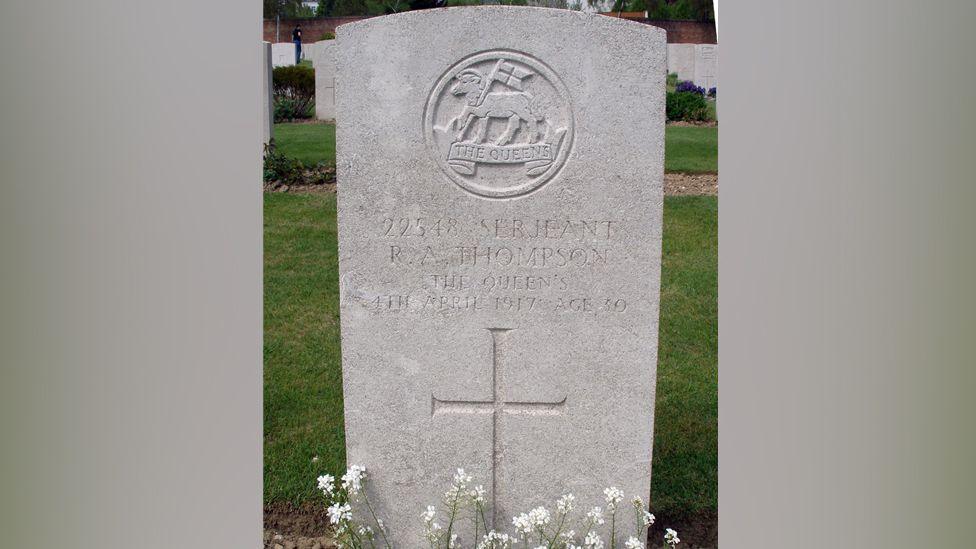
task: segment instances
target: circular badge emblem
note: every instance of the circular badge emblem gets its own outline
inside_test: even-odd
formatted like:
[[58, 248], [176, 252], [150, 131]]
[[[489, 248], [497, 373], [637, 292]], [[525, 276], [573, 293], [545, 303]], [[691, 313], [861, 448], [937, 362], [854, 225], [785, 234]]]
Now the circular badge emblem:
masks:
[[433, 87], [424, 112], [424, 128], [428, 147], [434, 159], [452, 181], [467, 191], [485, 198], [506, 198], [524, 195], [541, 187], [561, 169], [567, 158], [573, 137], [573, 118], [568, 91], [556, 74], [540, 61], [522, 53], [503, 50], [493, 50], [472, 55], [450, 67]]

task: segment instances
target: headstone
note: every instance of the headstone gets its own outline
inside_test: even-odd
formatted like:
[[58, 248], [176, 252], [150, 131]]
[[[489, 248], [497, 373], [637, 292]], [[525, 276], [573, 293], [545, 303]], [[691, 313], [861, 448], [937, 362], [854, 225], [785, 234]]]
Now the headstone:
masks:
[[273, 67], [288, 66], [295, 65], [295, 45], [291, 42], [272, 43], [273, 63]]
[[[347, 463], [366, 465], [370, 475], [369, 498], [397, 547], [424, 546], [420, 512], [440, 502], [456, 468], [461, 466], [488, 490], [489, 523], [510, 532], [512, 516], [573, 492], [581, 509], [603, 504], [603, 489], [612, 485], [646, 500], [649, 495], [657, 353], [662, 218], [666, 44], [664, 31], [644, 24], [566, 10], [485, 6], [409, 12], [342, 25], [338, 28], [336, 92], [341, 324]], [[633, 532], [633, 512], [619, 511], [617, 528]], [[471, 545], [470, 532], [460, 531], [464, 544]]]
[[272, 135], [274, 104], [273, 105], [272, 72], [272, 45], [268, 42], [262, 42], [262, 63], [261, 67], [262, 79], [262, 118], [263, 140], [265, 144], [270, 140]]
[[679, 81], [692, 81], [695, 77], [695, 44], [668, 44], [668, 72], [677, 74]]
[[713, 87], [717, 87], [717, 72], [716, 72], [718, 52], [716, 44], [697, 44], [695, 47], [695, 64], [694, 83], [698, 86], [703, 87], [707, 90]]
[[315, 73], [315, 117], [320, 120], [335, 121], [335, 40], [327, 40], [315, 43], [313, 62]]
[[319, 42], [315, 42], [313, 43], [303, 43], [302, 48], [301, 55], [303, 60], [308, 60], [314, 64], [314, 60], [318, 52], [319, 48]]

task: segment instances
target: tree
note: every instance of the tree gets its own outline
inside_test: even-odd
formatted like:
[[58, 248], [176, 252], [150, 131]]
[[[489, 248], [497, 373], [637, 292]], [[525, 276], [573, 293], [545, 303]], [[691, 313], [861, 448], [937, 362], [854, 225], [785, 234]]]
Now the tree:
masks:
[[263, 13], [265, 19], [274, 19], [277, 17], [285, 18], [306, 17], [311, 15], [309, 9], [302, 5], [302, 0], [263, 0]]
[[330, 17], [334, 15], [336, 4], [336, 0], [320, 0], [317, 7], [316, 12], [316, 17]]
[[714, 21], [713, 5], [712, 0], [615, 0], [613, 11], [646, 11], [650, 20], [694, 20], [706, 22]]

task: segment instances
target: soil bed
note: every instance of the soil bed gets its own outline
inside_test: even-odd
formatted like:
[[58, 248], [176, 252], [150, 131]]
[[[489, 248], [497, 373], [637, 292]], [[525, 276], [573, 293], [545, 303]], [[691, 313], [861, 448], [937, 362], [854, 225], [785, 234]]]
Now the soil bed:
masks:
[[670, 121], [666, 123], [667, 126], [688, 127], [718, 127], [718, 122], [713, 120], [709, 121], [682, 121]]
[[[664, 179], [665, 195], [673, 196], [694, 195], [716, 195], [718, 191], [718, 174], [702, 174], [666, 173]], [[331, 183], [315, 185], [286, 185], [275, 182], [264, 184], [264, 192], [316, 193], [336, 193], [336, 185], [333, 179]]]
[[[305, 504], [298, 506], [287, 503], [273, 503], [264, 506], [264, 549], [328, 549], [334, 547], [334, 543], [328, 534], [331, 530], [325, 505]], [[718, 530], [717, 513], [713, 511], [703, 511], [685, 519], [671, 520], [660, 515], [649, 533], [649, 539], [653, 542], [648, 547], [661, 548], [665, 529], [669, 527], [676, 530], [681, 541], [680, 546], [684, 549], [705, 549], [717, 548]]]

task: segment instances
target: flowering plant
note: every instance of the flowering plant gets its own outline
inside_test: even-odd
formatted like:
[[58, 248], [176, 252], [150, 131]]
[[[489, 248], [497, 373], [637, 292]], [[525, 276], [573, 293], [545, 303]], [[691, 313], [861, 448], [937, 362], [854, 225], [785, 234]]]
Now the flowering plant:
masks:
[[[331, 504], [328, 508], [329, 519], [335, 530], [336, 546], [354, 549], [376, 548], [377, 544], [377, 531], [381, 541], [387, 549], [391, 549], [382, 520], [377, 518], [369, 501], [366, 492], [367, 476], [365, 467], [354, 465], [349, 467], [339, 484], [332, 475], [322, 475], [317, 478], [318, 488]], [[353, 504], [361, 504], [368, 510], [371, 520], [358, 520], [354, 515]]]
[[675, 92], [687, 92], [692, 93], [703, 96], [706, 95], [706, 91], [704, 87], [696, 86], [692, 81], [682, 81], [677, 83], [675, 88]]
[[[630, 509], [635, 518], [635, 531], [623, 541], [624, 532], [617, 532], [617, 512], [623, 510], [624, 493], [614, 486], [604, 490], [605, 507], [594, 507], [575, 518], [576, 497], [566, 493], [555, 502], [554, 513], [542, 505], [512, 518], [513, 533], [498, 532], [490, 528], [487, 518], [486, 491], [481, 485], [470, 487], [472, 477], [459, 468], [441, 502], [447, 525], [437, 522], [438, 508], [432, 505], [420, 514], [424, 529], [424, 540], [431, 549], [512, 549], [519, 546], [528, 549], [644, 549], [648, 528], [656, 521], [640, 496], [630, 499]], [[330, 504], [328, 514], [335, 531], [337, 547], [353, 549], [393, 548], [387, 538], [383, 521], [377, 518], [366, 494], [367, 476], [365, 467], [352, 465], [338, 482], [331, 474], [318, 477], [318, 487]], [[465, 546], [460, 532], [465, 516], [471, 521], [473, 533]], [[663, 541], [672, 549], [680, 542], [676, 532], [668, 527]], [[368, 515], [364, 520], [358, 517], [354, 507], [365, 507]], [[609, 518], [608, 538], [600, 534]], [[575, 524], [577, 529], [569, 528]]]

